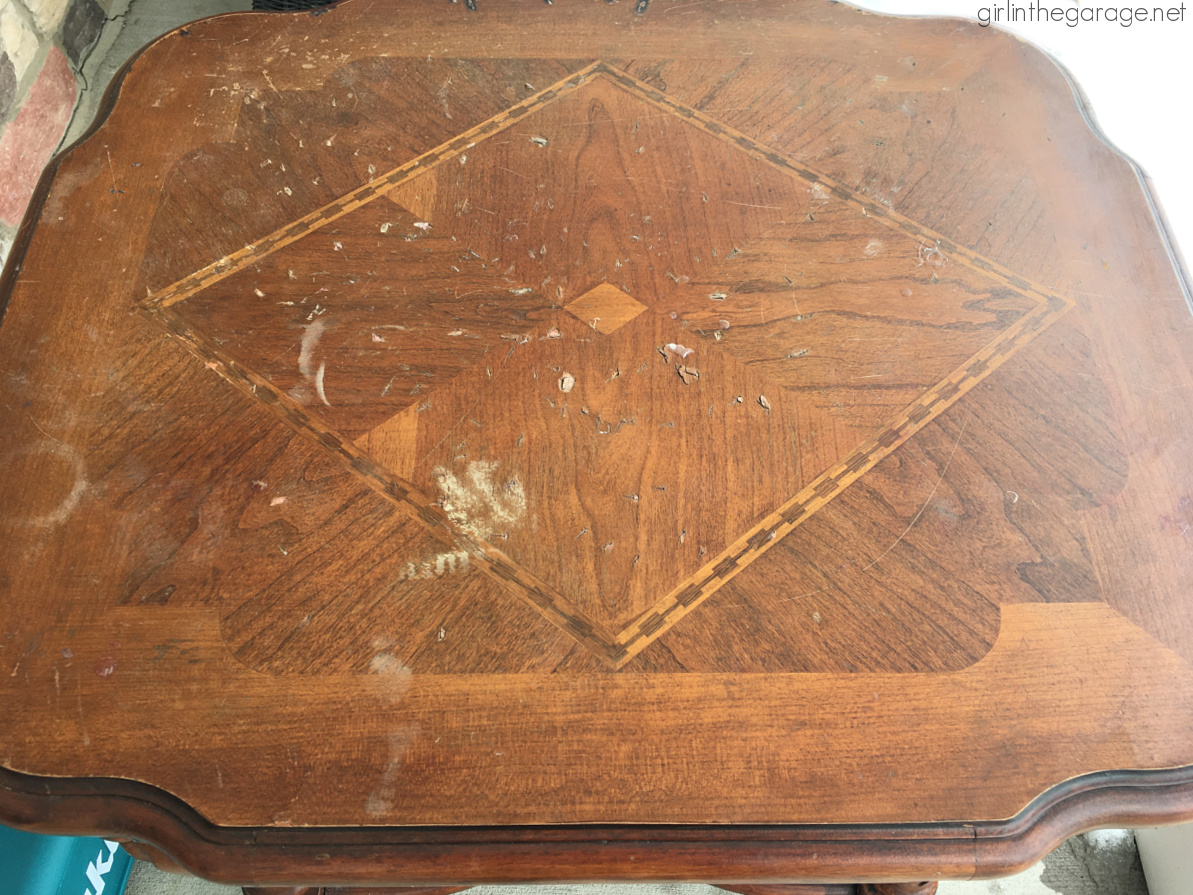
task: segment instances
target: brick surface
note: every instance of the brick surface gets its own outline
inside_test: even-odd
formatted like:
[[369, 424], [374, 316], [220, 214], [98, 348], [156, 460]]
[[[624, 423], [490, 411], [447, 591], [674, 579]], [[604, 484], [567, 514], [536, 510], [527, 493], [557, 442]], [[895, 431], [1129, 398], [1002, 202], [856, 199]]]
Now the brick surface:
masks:
[[79, 67], [90, 49], [101, 34], [106, 18], [105, 12], [95, 0], [72, 0], [64, 21], [62, 32], [62, 43], [68, 57]]
[[51, 35], [62, 21], [65, 15], [68, 5], [68, 0], [20, 0], [32, 15], [39, 30], [45, 35]]
[[19, 83], [37, 56], [41, 43], [39, 36], [33, 29], [31, 20], [17, 10], [13, 0], [0, 0], [0, 46], [8, 55], [14, 66], [16, 78]]
[[19, 223], [41, 172], [61, 138], [70, 119], [76, 98], [76, 82], [65, 55], [56, 47], [51, 47], [45, 63], [18, 114], [6, 127], [0, 141], [0, 222], [11, 224]]
[[0, 51], [0, 126], [6, 120], [15, 99], [17, 87], [15, 69], [7, 53]]

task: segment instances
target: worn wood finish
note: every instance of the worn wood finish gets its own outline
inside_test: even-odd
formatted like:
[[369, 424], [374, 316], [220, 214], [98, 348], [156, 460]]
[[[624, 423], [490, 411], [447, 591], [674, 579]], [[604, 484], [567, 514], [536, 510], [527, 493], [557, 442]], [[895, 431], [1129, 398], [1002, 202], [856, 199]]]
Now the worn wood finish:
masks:
[[0, 816], [28, 828], [123, 835], [210, 879], [265, 885], [442, 885], [548, 879], [701, 880], [734, 885], [910, 881], [1010, 872], [1084, 827], [1193, 817], [1192, 449], [1193, 327], [1182, 277], [1138, 173], [1093, 133], [1060, 70], [1028, 46], [977, 25], [889, 19], [830, 4], [773, 0], [632, 9], [603, 3], [388, 6], [351, 0], [319, 16], [224, 16], [171, 33], [146, 50], [110, 93], [107, 120], [47, 172], [0, 286], [0, 508]]

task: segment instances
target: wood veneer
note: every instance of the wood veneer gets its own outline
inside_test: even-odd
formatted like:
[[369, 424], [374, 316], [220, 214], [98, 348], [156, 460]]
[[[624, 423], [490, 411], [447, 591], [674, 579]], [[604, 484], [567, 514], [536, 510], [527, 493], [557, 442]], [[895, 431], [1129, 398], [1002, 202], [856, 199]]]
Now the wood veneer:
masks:
[[829, 4], [759, 1], [632, 9], [625, 4], [388, 5], [350, 0], [319, 16], [221, 16], [163, 36], [110, 88], [101, 124], [48, 170], [1, 282], [0, 627], [0, 816], [31, 829], [102, 832], [149, 843], [192, 872], [236, 883], [445, 885], [522, 879], [691, 879], [734, 885], [908, 881], [1009, 872], [1088, 825], [1188, 818], [1193, 715], [1190, 407], [1193, 349], [1187, 287], [1141, 175], [1092, 131], [1061, 70], [1031, 48], [976, 24], [888, 19]]

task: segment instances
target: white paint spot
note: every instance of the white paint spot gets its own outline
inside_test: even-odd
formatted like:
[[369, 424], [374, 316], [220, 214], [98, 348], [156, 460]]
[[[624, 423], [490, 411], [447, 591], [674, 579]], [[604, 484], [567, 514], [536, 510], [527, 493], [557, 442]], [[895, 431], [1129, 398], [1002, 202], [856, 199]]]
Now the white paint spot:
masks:
[[[386, 815], [392, 808], [396, 789], [396, 779], [405, 759], [419, 732], [417, 725], [407, 725], [399, 728], [388, 736], [389, 758], [376, 788], [366, 800], [365, 811], [372, 816]], [[399, 659], [388, 651], [383, 651], [374, 656], [370, 663], [370, 671], [381, 677], [388, 689], [386, 696], [393, 703], [397, 704], [405, 697], [410, 688], [412, 680], [411, 670]]]
[[398, 581], [439, 578], [445, 575], [468, 571], [470, 565], [469, 552], [462, 550], [441, 553], [419, 563], [408, 562], [405, 569], [399, 574]]
[[38, 527], [46, 527], [58, 525], [66, 521], [74, 511], [89, 486], [82, 459], [74, 448], [62, 442], [55, 440], [41, 442], [16, 451], [7, 458], [0, 468], [6, 466], [12, 461], [23, 456], [43, 454], [51, 454], [61, 459], [73, 469], [74, 481], [70, 491], [54, 509], [48, 512], [21, 518], [14, 518], [6, 514], [6, 521], [19, 525]]
[[865, 255], [869, 257], [875, 257], [880, 253], [883, 247], [882, 241], [877, 239], [871, 239], [864, 250]]
[[326, 321], [317, 319], [305, 327], [301, 343], [298, 365], [299, 373], [305, 377], [309, 377], [313, 374], [312, 357], [315, 349], [326, 328]]
[[391, 226], [391, 222], [385, 222], [380, 227], [380, 232], [383, 234], [387, 233]]
[[572, 391], [575, 385], [575, 377], [570, 373], [565, 371], [562, 375], [559, 381], [559, 387], [562, 392], [567, 393]]
[[413, 226], [418, 229], [425, 232], [432, 228], [430, 222], [414, 222]]
[[411, 671], [402, 661], [388, 651], [383, 651], [374, 656], [370, 663], [370, 671], [375, 674], [383, 674], [392, 676], [395, 689], [400, 690], [403, 697], [410, 686]]
[[917, 247], [917, 267], [922, 266], [926, 263], [938, 268], [943, 267], [947, 261], [946, 257], [939, 247], [934, 245], [929, 247], [920, 243]]
[[495, 531], [504, 530], [519, 524], [526, 512], [526, 496], [522, 484], [515, 478], [502, 483], [495, 482], [496, 461], [471, 461], [463, 478], [459, 479], [449, 470], [437, 467], [434, 471], [442, 493], [441, 504], [451, 521], [464, 532], [478, 539], [485, 539]]
[[[298, 360], [298, 372], [314, 386], [317, 395], [326, 406], [331, 406], [326, 396], [324, 388], [325, 364], [321, 362], [318, 368], [314, 368], [313, 356], [319, 341], [326, 329], [326, 322], [321, 319], [316, 319], [305, 327]], [[308, 399], [308, 393], [304, 387], [300, 386], [290, 390], [289, 394], [293, 399], [305, 403]]]
[[288, 499], [284, 496], [279, 496], [273, 498], [270, 503], [271, 506], [279, 506], [285, 503]]
[[688, 348], [681, 344], [673, 343], [669, 343], [664, 346], [667, 350], [678, 355], [682, 360], [694, 352], [694, 349]]
[[325, 363], [321, 363], [314, 377], [314, 383], [317, 395], [325, 406], [332, 407], [326, 395], [324, 383], [325, 375]]
[[374, 817], [384, 816], [392, 810], [394, 797], [396, 793], [396, 779], [406, 756], [417, 735], [417, 728], [412, 726], [402, 728], [388, 737], [390, 757], [376, 790], [370, 794], [365, 803], [365, 812]]

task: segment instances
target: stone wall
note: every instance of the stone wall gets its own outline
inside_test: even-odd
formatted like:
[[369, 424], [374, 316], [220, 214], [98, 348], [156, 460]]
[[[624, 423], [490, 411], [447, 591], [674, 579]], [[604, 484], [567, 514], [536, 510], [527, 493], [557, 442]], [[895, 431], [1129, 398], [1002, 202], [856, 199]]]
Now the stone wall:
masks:
[[82, 67], [111, 22], [117, 21], [127, 8], [130, 0], [0, 0], [0, 264], [7, 256], [16, 232], [40, 174], [58, 147], [70, 123], [81, 89], [86, 89]]

